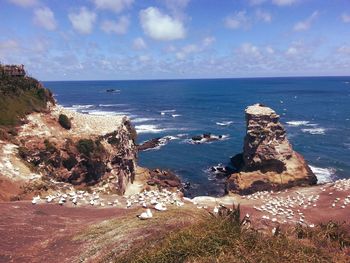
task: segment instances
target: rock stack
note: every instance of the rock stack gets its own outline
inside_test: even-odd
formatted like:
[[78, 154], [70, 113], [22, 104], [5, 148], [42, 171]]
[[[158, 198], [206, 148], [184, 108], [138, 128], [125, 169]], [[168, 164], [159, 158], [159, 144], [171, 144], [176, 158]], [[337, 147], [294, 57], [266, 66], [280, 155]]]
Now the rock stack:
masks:
[[308, 185], [312, 185], [317, 183], [317, 179], [302, 156], [293, 150], [287, 138], [285, 129], [279, 121], [279, 117], [274, 110], [261, 104], [256, 104], [246, 108], [246, 120], [247, 132], [244, 141], [243, 153], [238, 154], [231, 159], [232, 163], [238, 171], [234, 173], [228, 178], [227, 185], [227, 191], [243, 194], [250, 194], [257, 191], [270, 190], [279, 190], [293, 186]]

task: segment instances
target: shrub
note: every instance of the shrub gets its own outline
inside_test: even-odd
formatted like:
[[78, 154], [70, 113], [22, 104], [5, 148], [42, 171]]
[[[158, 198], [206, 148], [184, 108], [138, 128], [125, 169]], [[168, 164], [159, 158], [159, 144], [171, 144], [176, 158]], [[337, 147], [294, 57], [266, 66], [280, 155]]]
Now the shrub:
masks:
[[93, 152], [95, 149], [95, 144], [93, 140], [89, 139], [82, 139], [80, 140], [79, 140], [76, 146], [79, 152], [79, 153], [83, 154], [87, 156], [90, 156]]
[[58, 121], [60, 125], [64, 128], [68, 130], [71, 129], [71, 122], [69, 118], [64, 114], [60, 114], [59, 117]]
[[77, 163], [77, 161], [75, 157], [71, 155], [68, 158], [63, 160], [62, 163], [63, 165], [67, 170], [71, 170]]

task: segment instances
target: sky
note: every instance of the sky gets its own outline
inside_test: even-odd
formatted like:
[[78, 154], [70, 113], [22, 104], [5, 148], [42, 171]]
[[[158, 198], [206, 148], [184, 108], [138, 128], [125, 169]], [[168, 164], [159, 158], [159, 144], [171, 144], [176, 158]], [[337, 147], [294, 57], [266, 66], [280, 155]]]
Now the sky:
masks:
[[150, 79], [225, 78], [251, 77], [312, 76], [350, 76], [350, 0], [83, 0], [0, 0], [0, 63], [5, 64], [24, 64], [29, 74], [41, 80], [105, 80]]

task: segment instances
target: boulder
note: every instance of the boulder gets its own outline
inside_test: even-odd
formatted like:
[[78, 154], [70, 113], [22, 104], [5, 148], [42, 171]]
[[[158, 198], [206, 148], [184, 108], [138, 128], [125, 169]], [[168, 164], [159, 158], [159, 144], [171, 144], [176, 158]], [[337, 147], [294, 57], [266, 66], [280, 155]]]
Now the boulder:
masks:
[[312, 185], [317, 183], [317, 179], [302, 156], [294, 151], [286, 136], [286, 132], [283, 126], [279, 121], [279, 117], [274, 110], [261, 104], [256, 104], [248, 107], [245, 111], [247, 132], [244, 141], [243, 153], [237, 155], [231, 158], [232, 165], [239, 171], [230, 176], [227, 181], [227, 190], [233, 192], [241, 194], [250, 194], [257, 191], [270, 190], [279, 190], [294, 186]]

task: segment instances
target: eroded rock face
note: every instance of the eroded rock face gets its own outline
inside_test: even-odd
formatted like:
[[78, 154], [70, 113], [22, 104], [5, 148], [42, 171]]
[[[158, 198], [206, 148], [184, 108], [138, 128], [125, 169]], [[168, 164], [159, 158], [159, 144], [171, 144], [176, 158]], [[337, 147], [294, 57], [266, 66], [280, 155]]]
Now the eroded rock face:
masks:
[[[40, 114], [32, 115], [31, 123], [23, 128], [18, 137], [20, 142], [19, 153], [20, 157], [32, 165], [36, 170], [49, 179], [66, 182], [80, 186], [89, 186], [96, 185], [104, 188], [106, 192], [124, 194], [126, 187], [128, 183], [133, 183], [135, 175], [137, 154], [137, 150], [135, 145], [136, 133], [130, 122], [127, 118], [120, 119], [114, 118], [109, 119], [109, 127], [102, 127], [101, 131], [98, 130], [101, 119], [81, 114], [74, 113], [72, 120], [73, 125], [71, 130], [67, 130], [59, 126], [55, 116], [56, 115], [52, 114]], [[95, 129], [88, 130], [90, 127]]]
[[279, 116], [270, 108], [260, 104], [256, 104], [246, 108], [246, 120], [247, 132], [244, 141], [243, 153], [234, 156], [231, 160], [238, 172], [231, 175], [227, 182], [228, 191], [235, 192], [242, 194], [249, 194], [256, 191], [267, 190], [277, 190], [298, 185], [311, 185], [317, 183], [317, 179], [302, 156], [294, 151], [286, 136], [286, 132], [283, 126], [279, 121]]

